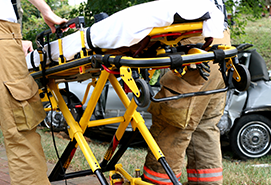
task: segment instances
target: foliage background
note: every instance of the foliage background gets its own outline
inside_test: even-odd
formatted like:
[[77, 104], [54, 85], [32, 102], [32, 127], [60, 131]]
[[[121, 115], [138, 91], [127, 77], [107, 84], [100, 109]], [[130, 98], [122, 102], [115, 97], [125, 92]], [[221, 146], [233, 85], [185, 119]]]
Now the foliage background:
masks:
[[[146, 2], [150, 1], [152, 0], [89, 0], [86, 2], [84, 2], [77, 6], [69, 6], [68, 0], [45, 0], [56, 14], [63, 18], [70, 19], [74, 18], [78, 16], [85, 16], [85, 21], [86, 27], [91, 26], [94, 22], [94, 15], [99, 13], [104, 12], [110, 15], [127, 7]], [[232, 18], [229, 22], [231, 29], [231, 34], [233, 38], [239, 37], [245, 34], [245, 29], [248, 20], [255, 20], [261, 17], [263, 10], [258, 4], [263, 4], [262, 1], [264, 0], [241, 0], [238, 4], [236, 0], [227, 0], [225, 4], [228, 14], [230, 14]], [[37, 34], [49, 28], [44, 22], [39, 11], [30, 3], [26, 0], [21, 0], [21, 3], [23, 11], [23, 27], [22, 32], [24, 40], [31, 40], [35, 44], [35, 39]], [[34, 48], [36, 47], [34, 44]]]
[[[21, 0], [21, 6], [23, 10], [22, 27], [22, 31], [23, 39], [25, 40], [29, 40], [33, 42], [34, 48], [36, 48], [35, 40], [37, 35], [38, 34], [45, 30], [49, 29], [49, 27], [45, 23], [42, 17], [40, 12], [27, 0]], [[72, 11], [73, 7], [69, 6], [68, 4], [68, 0], [45, 0], [47, 3], [55, 13], [61, 17], [67, 18], [69, 19], [70, 12]]]
[[[125, 0], [88, 0], [87, 3], [84, 2], [77, 6], [71, 6], [68, 4], [68, 0], [45, 0], [47, 3], [56, 14], [61, 17], [69, 20], [78, 16], [85, 16], [85, 23], [86, 27], [91, 26], [94, 22], [94, 15], [99, 13], [104, 12], [110, 15], [114, 13], [127, 7], [149, 1], [150, 0], [129, 0], [131, 1]], [[23, 11], [22, 32], [24, 40], [30, 40], [34, 43], [34, 48], [36, 48], [35, 39], [36, 39], [36, 35], [49, 28], [45, 23], [39, 11], [27, 0], [21, 0], [21, 4]]]

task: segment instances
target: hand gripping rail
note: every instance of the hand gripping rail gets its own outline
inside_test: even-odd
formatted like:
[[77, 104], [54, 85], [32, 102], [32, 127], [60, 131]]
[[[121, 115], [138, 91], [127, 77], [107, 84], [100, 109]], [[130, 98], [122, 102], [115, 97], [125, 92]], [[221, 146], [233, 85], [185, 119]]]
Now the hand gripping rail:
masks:
[[[77, 28], [77, 29], [81, 28], [85, 26], [84, 18], [83, 16], [79, 16], [79, 17], [74, 18], [65, 23], [62, 24], [58, 26], [56, 26], [56, 33], [58, 34], [62, 33], [62, 30], [65, 30], [67, 28]], [[51, 29], [48, 29], [40, 33], [36, 36], [36, 40], [40, 42], [40, 44], [44, 45], [44, 37], [51, 34]]]

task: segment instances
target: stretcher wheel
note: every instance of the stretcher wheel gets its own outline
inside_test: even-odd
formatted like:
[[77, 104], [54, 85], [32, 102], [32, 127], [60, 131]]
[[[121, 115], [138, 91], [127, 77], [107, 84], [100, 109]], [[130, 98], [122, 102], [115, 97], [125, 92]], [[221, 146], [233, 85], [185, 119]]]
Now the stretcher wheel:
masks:
[[140, 92], [140, 97], [137, 98], [134, 94], [134, 98], [136, 103], [139, 107], [146, 107], [149, 103], [150, 99], [150, 95], [149, 88], [146, 82], [142, 79], [137, 79], [136, 82], [136, 84]]
[[[67, 131], [67, 123], [61, 111], [57, 111], [51, 110], [48, 112], [46, 112], [46, 116], [41, 125], [47, 127], [47, 128], [51, 128], [52, 125], [55, 132], [56, 131]], [[70, 111], [72, 115], [75, 119], [76, 121], [80, 121], [79, 120], [83, 114], [83, 110], [81, 102], [74, 94], [70, 93], [70, 100], [72, 105], [79, 105], [79, 107], [78, 108], [74, 107], [75, 108], [69, 108]], [[68, 99], [66, 95], [68, 93], [64, 90], [60, 90], [60, 92], [65, 102], [68, 103]], [[51, 103], [49, 102], [43, 102], [43, 107], [46, 108], [51, 108]]]
[[235, 67], [237, 71], [241, 77], [241, 81], [237, 82], [233, 77], [233, 84], [236, 89], [240, 91], [246, 91], [248, 88], [251, 82], [251, 78], [250, 74], [248, 70], [244, 65], [240, 64], [236, 65], [235, 66]]

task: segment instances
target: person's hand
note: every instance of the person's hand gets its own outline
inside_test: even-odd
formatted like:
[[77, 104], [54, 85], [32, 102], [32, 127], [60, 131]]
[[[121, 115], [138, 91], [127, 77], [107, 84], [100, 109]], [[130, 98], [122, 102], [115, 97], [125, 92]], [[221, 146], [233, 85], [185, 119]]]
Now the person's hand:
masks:
[[26, 40], [22, 40], [22, 47], [26, 57], [28, 53], [33, 51], [33, 46], [31, 41]]
[[209, 72], [210, 74], [210, 65], [209, 67], [208, 62], [203, 62], [201, 63], [196, 65], [197, 69], [198, 69], [200, 74], [204, 79], [205, 80], [207, 81], [209, 76], [210, 76]]
[[55, 33], [56, 30], [55, 25], [59, 25], [68, 21], [65, 19], [63, 19], [61, 18], [51, 11], [47, 11], [49, 12], [46, 12], [42, 14], [43, 16], [43, 18], [45, 22], [50, 28], [53, 34], [54, 33]]
[[53, 34], [56, 30], [55, 25], [59, 25], [63, 23], [67, 22], [67, 20], [61, 18], [54, 13], [49, 6], [44, 0], [29, 0], [41, 13], [45, 22], [50, 28]]

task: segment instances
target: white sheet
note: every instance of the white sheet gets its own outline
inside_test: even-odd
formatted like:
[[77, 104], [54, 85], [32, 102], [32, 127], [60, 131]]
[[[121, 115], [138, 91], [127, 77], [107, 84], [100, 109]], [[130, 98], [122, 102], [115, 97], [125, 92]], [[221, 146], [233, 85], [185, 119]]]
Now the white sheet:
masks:
[[[183, 18], [187, 20], [193, 20], [202, 17], [205, 13], [209, 12], [211, 18], [203, 22], [203, 36], [208, 37], [221, 38], [223, 37], [224, 23], [224, 14], [209, 0], [161, 0], [157, 1], [154, 1], [130, 7], [118, 12], [99, 22], [94, 24], [91, 28], [91, 38], [93, 46], [96, 47], [108, 49], [113, 49], [125, 46], [131, 46], [137, 43], [147, 36], [154, 27], [164, 27], [172, 24], [174, 16], [177, 13]], [[67, 36], [62, 39], [63, 47], [63, 53], [67, 60], [73, 59], [75, 54], [81, 50], [81, 45], [80, 34], [79, 31]], [[58, 44], [57, 40], [50, 43], [51, 47], [51, 56], [54, 61], [58, 61], [59, 53]], [[34, 60], [35, 66], [38, 66], [40, 62], [39, 56], [36, 50], [34, 52]], [[30, 60], [30, 54], [28, 54], [26, 58], [28, 68], [31, 69], [32, 67]], [[44, 50], [48, 51], [48, 46], [46, 45]], [[85, 46], [89, 49], [86, 41]], [[49, 59], [47, 55], [47, 62]]]
[[130, 46], [135, 44], [142, 40], [155, 27], [160, 27], [167, 26], [172, 24], [175, 13], [178, 13], [183, 19], [190, 20], [197, 19], [204, 15], [207, 11], [210, 13], [211, 18], [203, 22], [203, 36], [208, 37], [221, 38], [223, 37], [224, 23], [224, 14], [209, 0], [160, 0], [158, 1], [154, 1], [130, 7], [118, 12], [103, 20], [95, 24], [91, 28], [91, 38], [93, 46], [97, 47], [110, 49], [117, 48], [124, 46]]

